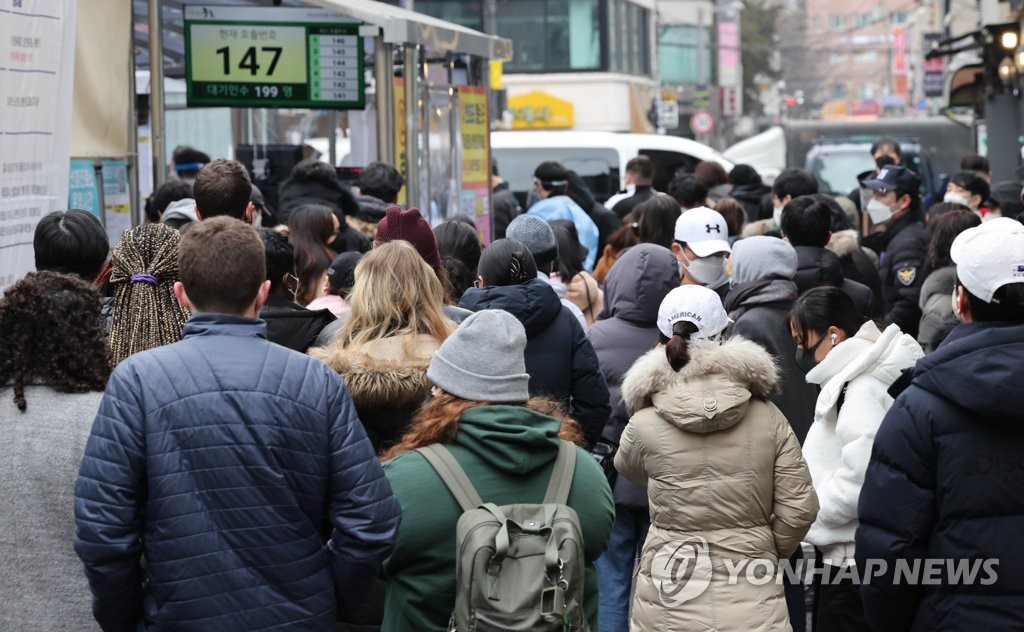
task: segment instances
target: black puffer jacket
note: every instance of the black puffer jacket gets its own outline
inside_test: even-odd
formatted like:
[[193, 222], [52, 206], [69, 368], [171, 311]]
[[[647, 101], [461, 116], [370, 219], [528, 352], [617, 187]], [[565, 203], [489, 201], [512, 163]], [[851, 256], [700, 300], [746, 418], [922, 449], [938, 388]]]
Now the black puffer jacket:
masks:
[[748, 222], [755, 222], [762, 219], [767, 219], [762, 216], [762, 209], [765, 205], [764, 199], [772, 193], [771, 187], [761, 183], [753, 183], [749, 184], [743, 184], [734, 186], [728, 196], [737, 200], [742, 206], [746, 213]]
[[344, 216], [355, 216], [359, 211], [359, 206], [353, 193], [340, 182], [322, 182], [318, 180], [296, 180], [290, 177], [279, 186], [277, 218], [280, 223], [287, 224], [288, 218], [294, 209], [305, 204], [321, 204], [329, 207], [337, 214], [339, 219], [344, 223]]
[[592, 446], [602, 431], [610, 413], [608, 387], [602, 374], [596, 354], [579, 321], [561, 303], [556, 293], [545, 280], [533, 279], [522, 284], [496, 287], [469, 288], [458, 306], [475, 312], [485, 309], [500, 309], [515, 315], [524, 325], [528, 339], [525, 355], [527, 371], [530, 375], [530, 394], [549, 397], [563, 404], [572, 417], [581, 424], [588, 446]]
[[492, 189], [493, 221], [492, 227], [494, 240], [505, 238], [507, 227], [510, 222], [522, 213], [520, 205], [506, 182], [501, 182]]
[[824, 248], [805, 246], [795, 246], [798, 257], [798, 267], [794, 280], [801, 294], [812, 288], [823, 286], [830, 286], [840, 288], [852, 299], [860, 314], [865, 317], [872, 315], [873, 295], [869, 287], [844, 277], [842, 262], [835, 253]]
[[260, 318], [266, 322], [268, 340], [304, 354], [314, 344], [324, 327], [336, 319], [328, 309], [316, 310], [308, 310], [283, 297], [270, 295], [260, 312]]
[[930, 239], [925, 223], [913, 215], [906, 215], [894, 221], [885, 232], [864, 237], [863, 244], [880, 254], [879, 268], [886, 321], [898, 325], [903, 332], [917, 338], [921, 311], [919, 304], [920, 292], [927, 273], [923, 267]]
[[[1024, 559], [1019, 538], [1024, 529], [1024, 494], [1020, 491], [1024, 473], [1024, 361], [1024, 325], [976, 323], [957, 326], [937, 350], [917, 362], [910, 386], [896, 400], [878, 430], [859, 499], [856, 550], [857, 569], [865, 569], [869, 559], [885, 562], [888, 571], [860, 588], [867, 621], [875, 632], [913, 631], [1024, 630]], [[896, 581], [893, 572], [898, 559], [909, 568], [927, 569], [924, 560], [940, 560], [937, 583]], [[978, 569], [973, 583], [951, 581], [947, 568]]]
[[[612, 411], [601, 438], [616, 446], [630, 417], [621, 396], [622, 381], [634, 362], [658, 344], [659, 333], [656, 325], [658, 310], [664, 297], [679, 284], [678, 265], [670, 250], [654, 244], [640, 244], [623, 252], [607, 276], [605, 287], [605, 319], [595, 322], [589, 330], [589, 336], [595, 350], [610, 392]], [[623, 477], [617, 477], [614, 486], [614, 496], [616, 504], [638, 509], [648, 507], [647, 490]]]

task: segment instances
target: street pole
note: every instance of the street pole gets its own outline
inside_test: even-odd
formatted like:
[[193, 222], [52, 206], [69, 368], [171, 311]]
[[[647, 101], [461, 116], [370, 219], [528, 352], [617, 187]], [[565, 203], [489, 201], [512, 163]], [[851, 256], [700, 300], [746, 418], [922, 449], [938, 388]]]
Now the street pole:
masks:
[[149, 49], [150, 83], [150, 115], [154, 178], [154, 191], [165, 181], [166, 175], [165, 154], [166, 156], [164, 82], [162, 40], [162, 13], [159, 0], [149, 0]]

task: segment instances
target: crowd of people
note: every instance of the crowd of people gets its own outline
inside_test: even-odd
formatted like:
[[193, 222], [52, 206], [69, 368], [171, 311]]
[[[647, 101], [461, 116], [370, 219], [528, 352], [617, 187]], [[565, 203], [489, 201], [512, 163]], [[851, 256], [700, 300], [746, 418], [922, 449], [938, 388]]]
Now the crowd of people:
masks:
[[[627, 190], [600, 204], [576, 174], [555, 161], [540, 164], [528, 199], [517, 200], [494, 171], [494, 240], [482, 240], [470, 217], [431, 224], [418, 210], [396, 205], [404, 179], [393, 166], [373, 162], [350, 191], [323, 162], [304, 161], [266, 198], [236, 160], [214, 160], [192, 149], [175, 152], [176, 174], [147, 201], [147, 223], [127, 231], [112, 249], [97, 218], [77, 209], [43, 216], [34, 233], [35, 268], [0, 298], [0, 493], [11, 517], [0, 532], [0, 630], [603, 630], [1007, 630], [1020, 628], [1024, 584], [1016, 535], [1024, 521], [1024, 497], [1020, 493], [1024, 361], [1024, 231], [1020, 185], [990, 184], [984, 159], [968, 155], [942, 201], [924, 209], [919, 176], [901, 163], [898, 142], [882, 138], [871, 150], [878, 165], [849, 196], [822, 195], [811, 172], [788, 168], [769, 185], [749, 166], [702, 163], [656, 192], [651, 159], [640, 155], [626, 165]], [[901, 580], [899, 566], [938, 560], [994, 565], [988, 582], [940, 572], [935, 582]], [[736, 570], [764, 561], [769, 581]]]

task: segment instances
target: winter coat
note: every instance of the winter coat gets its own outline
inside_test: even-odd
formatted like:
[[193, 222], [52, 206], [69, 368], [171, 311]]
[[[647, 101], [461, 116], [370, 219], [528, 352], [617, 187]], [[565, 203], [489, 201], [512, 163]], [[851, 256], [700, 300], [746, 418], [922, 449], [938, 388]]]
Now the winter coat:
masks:
[[[678, 265], [670, 250], [654, 244], [640, 244], [624, 252], [621, 257], [623, 263], [611, 271], [606, 282], [606, 318], [596, 322], [590, 330], [589, 335], [610, 393], [611, 415], [601, 435], [603, 440], [616, 446], [629, 419], [621, 394], [622, 381], [629, 369], [638, 358], [658, 344], [659, 332], [656, 325], [658, 310], [663, 299], [672, 289], [678, 286]], [[647, 490], [623, 477], [616, 477], [614, 488], [615, 504], [637, 509], [647, 508]]]
[[892, 223], [885, 232], [874, 234], [864, 238], [864, 245], [880, 254], [879, 270], [882, 286], [885, 320], [898, 325], [902, 331], [916, 338], [921, 314], [919, 303], [920, 291], [927, 274], [923, 267], [930, 239], [925, 223], [911, 215], [905, 215]]
[[857, 231], [851, 229], [833, 233], [829, 243], [826, 248], [836, 254], [840, 259], [844, 278], [857, 282], [868, 287], [872, 293], [872, 304], [870, 318], [880, 318], [883, 314], [883, 300], [881, 288], [881, 281], [877, 265], [866, 252], [861, 248]]
[[611, 209], [620, 220], [620, 221], [634, 211], [637, 207], [657, 195], [650, 185], [641, 186], [636, 186], [633, 194], [617, 202]]
[[267, 336], [268, 340], [304, 354], [313, 345], [321, 331], [329, 324], [335, 320], [335, 316], [326, 309], [313, 310], [304, 308], [284, 297], [269, 295], [260, 313], [260, 318], [266, 322]]
[[390, 551], [400, 512], [341, 379], [323, 363], [266, 341], [262, 321], [222, 314], [197, 313], [187, 321], [182, 341], [133, 355], [116, 367], [109, 381], [87, 445], [75, 491], [76, 551], [85, 565], [94, 597], [93, 612], [105, 630], [153, 630], [157, 629], [237, 631], [329, 629]]
[[814, 413], [814, 422], [803, 445], [803, 451], [820, 504], [819, 515], [804, 539], [822, 549], [823, 557], [834, 566], [841, 566], [844, 560], [852, 559], [854, 537], [857, 524], [857, 503], [876, 432], [893, 400], [887, 392], [894, 381], [923, 355], [919, 344], [892, 324], [881, 333], [872, 321], [867, 321], [855, 335], [832, 348], [822, 362], [807, 374], [807, 381], [821, 386]]
[[565, 220], [572, 221], [576, 228], [580, 244], [588, 250], [583, 263], [584, 269], [589, 271], [593, 269], [598, 253], [598, 247], [599, 231], [597, 226], [587, 213], [570, 198], [564, 195], [559, 195], [540, 200], [528, 209], [528, 213], [539, 217], [549, 222], [555, 220]]
[[872, 310], [873, 295], [868, 287], [844, 277], [841, 261], [835, 253], [825, 248], [806, 246], [795, 246], [798, 257], [798, 267], [796, 275], [793, 280], [802, 294], [810, 289], [821, 286], [829, 286], [841, 288], [853, 301], [860, 315], [868, 317]]
[[566, 286], [566, 299], [579, 308], [585, 319], [586, 327], [592, 326], [604, 307], [604, 294], [591, 274], [585, 271], [575, 275]]
[[932, 271], [927, 277], [921, 288], [919, 304], [922, 314], [919, 324], [917, 339], [925, 353], [931, 353], [938, 345], [937, 337], [949, 330], [951, 325], [956, 323], [956, 319], [952, 309], [951, 300], [955, 284], [955, 266], [948, 266]]
[[814, 401], [817, 396], [817, 388], [807, 383], [803, 371], [795, 364], [796, 344], [791, 335], [789, 325], [789, 314], [797, 297], [797, 286], [791, 281], [780, 279], [765, 279], [737, 285], [731, 290], [725, 302], [725, 308], [734, 322], [729, 335], [737, 335], [759, 344], [773, 356], [781, 372], [780, 383], [770, 399], [779, 409], [788, 421], [798, 440], [802, 445], [813, 420], [814, 412]]
[[374, 196], [362, 194], [356, 197], [358, 205], [358, 212], [347, 218], [347, 224], [365, 236], [372, 242], [375, 238], [377, 225], [384, 217], [386, 213], [386, 209], [394, 204], [386, 202]]
[[318, 204], [327, 206], [338, 214], [339, 219], [357, 214], [359, 206], [354, 195], [351, 190], [340, 182], [323, 182], [316, 180], [297, 180], [293, 178], [289, 178], [279, 185], [278, 194], [277, 219], [282, 224], [287, 224], [290, 214], [298, 207], [307, 204]]
[[508, 224], [523, 212], [520, 205], [511, 190], [508, 182], [502, 182], [492, 188], [493, 218], [493, 241], [505, 237]]
[[[857, 565], [862, 569], [868, 558], [886, 560], [889, 572], [860, 589], [868, 622], [875, 631], [992, 630], [1024, 630], [1024, 557], [1021, 553], [1020, 535], [1024, 527], [1024, 496], [1021, 492], [1021, 456], [1024, 450], [1024, 325], [1000, 323], [976, 323], [958, 325], [939, 348], [915, 364], [910, 386], [897, 397], [878, 430], [859, 500], [856, 540]], [[998, 565], [979, 570], [973, 585], [943, 581], [943, 585], [908, 585], [906, 579], [895, 585], [892, 571], [898, 558], [910, 567], [922, 559], [951, 560], [962, 568], [998, 558]]]
[[348, 389], [360, 420], [377, 454], [382, 453], [403, 437], [413, 416], [426, 399], [431, 387], [425, 373], [434, 353], [441, 342], [426, 334], [389, 337], [372, 341], [361, 348], [344, 348], [336, 344], [324, 350], [314, 349], [312, 355], [322, 360], [341, 375]]
[[14, 404], [12, 386], [0, 388], [0, 498], [5, 516], [0, 534], [0, 595], [0, 629], [23, 632], [51, 632], [55, 630], [75, 632], [100, 630], [92, 615], [90, 590], [80, 562], [73, 549], [75, 531], [74, 514], [74, 485], [82, 455], [102, 396], [101, 392], [61, 393], [48, 386], [36, 385], [24, 388], [27, 408], [23, 414]]
[[618, 215], [605, 206], [595, 200], [586, 210], [598, 229], [598, 252], [603, 253], [608, 240], [613, 233], [622, 226], [622, 222]]
[[[778, 374], [770, 355], [755, 343], [736, 338], [723, 343], [692, 343], [689, 363], [678, 372], [672, 371], [661, 345], [644, 355], [628, 373], [622, 388], [628, 410], [636, 411], [625, 430], [614, 462], [619, 473], [648, 488], [651, 524], [638, 567], [630, 630], [784, 630], [790, 623], [781, 580], [758, 586], [742, 577], [736, 585], [729, 585], [726, 559], [735, 565], [762, 558], [774, 565], [792, 555], [817, 513], [817, 502], [796, 436], [779, 410], [766, 399], [775, 388]], [[662, 569], [674, 567], [684, 561], [691, 579], [682, 586], [689, 601], [674, 600], [670, 589], [679, 579]], [[691, 575], [688, 560], [679, 551], [689, 551], [696, 559]], [[708, 577], [709, 584], [693, 580]]]
[[728, 196], [738, 201], [744, 209], [748, 222], [755, 222], [767, 218], [762, 216], [762, 209], [765, 205], [764, 200], [766, 196], [771, 196], [772, 188], [762, 183], [754, 183], [752, 184], [743, 184], [734, 186]]
[[530, 374], [529, 391], [532, 396], [547, 396], [561, 403], [573, 418], [581, 424], [588, 447], [592, 446], [599, 436], [610, 414], [609, 393], [594, 350], [581, 325], [561, 303], [551, 286], [545, 280], [534, 279], [518, 285], [480, 288], [469, 288], [460, 302], [460, 306], [475, 312], [485, 309], [500, 309], [515, 315], [524, 326], [528, 339], [525, 352], [526, 370]]
[[[393, 553], [384, 564], [389, 579], [383, 632], [445, 632], [455, 603], [456, 540], [455, 527], [462, 510], [435, 471], [419, 453], [406, 451], [383, 465], [400, 505], [403, 518]], [[499, 505], [542, 502], [558, 450], [559, 421], [520, 406], [483, 406], [467, 410], [459, 421], [453, 442], [446, 444], [484, 501]], [[567, 504], [577, 512], [582, 530], [585, 562], [584, 611], [592, 629], [596, 629], [598, 586], [592, 563], [605, 550], [611, 531], [614, 513], [609, 487], [601, 469], [587, 453], [577, 448], [576, 468]]]

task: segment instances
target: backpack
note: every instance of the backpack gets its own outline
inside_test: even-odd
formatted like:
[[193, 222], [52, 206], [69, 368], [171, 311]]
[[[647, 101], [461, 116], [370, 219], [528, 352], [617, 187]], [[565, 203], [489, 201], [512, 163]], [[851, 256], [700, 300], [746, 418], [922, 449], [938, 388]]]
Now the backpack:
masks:
[[448, 628], [449, 632], [528, 631], [590, 631], [583, 612], [584, 560], [582, 533], [576, 511], [565, 504], [571, 488], [575, 467], [576, 447], [571, 443], [562, 440], [543, 504], [517, 504], [501, 506], [483, 502], [463, 470], [446, 447], [436, 444], [417, 449], [441, 478], [463, 510], [457, 524], [456, 545], [456, 602]]

